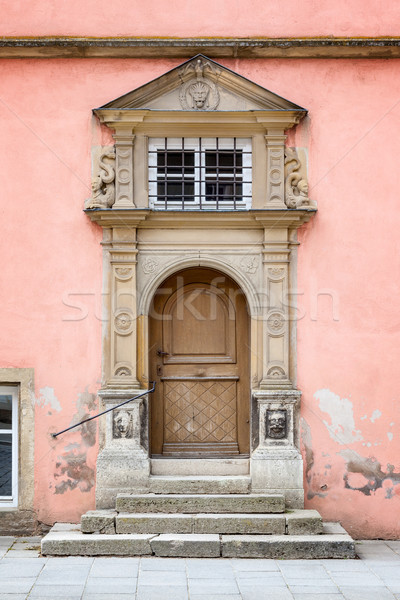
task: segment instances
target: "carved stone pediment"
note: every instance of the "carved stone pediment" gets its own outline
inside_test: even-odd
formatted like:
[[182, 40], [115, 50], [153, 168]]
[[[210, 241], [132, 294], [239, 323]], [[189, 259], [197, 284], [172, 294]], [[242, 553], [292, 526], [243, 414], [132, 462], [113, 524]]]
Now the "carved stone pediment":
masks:
[[291, 102], [235, 73], [203, 55], [200, 54], [156, 79], [110, 102], [96, 110], [96, 114], [113, 109], [156, 110], [174, 110], [199, 112], [212, 111], [294, 111], [299, 113], [299, 119], [306, 114], [306, 110]]

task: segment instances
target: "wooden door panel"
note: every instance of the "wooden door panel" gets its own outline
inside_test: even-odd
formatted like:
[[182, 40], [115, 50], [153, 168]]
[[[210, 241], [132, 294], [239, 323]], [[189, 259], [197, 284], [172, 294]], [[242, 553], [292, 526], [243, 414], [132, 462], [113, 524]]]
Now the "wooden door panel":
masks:
[[199, 268], [187, 270], [169, 278], [163, 283], [153, 302], [153, 319], [150, 315], [150, 374], [157, 382], [156, 391], [151, 400], [151, 446], [153, 455], [174, 456], [209, 456], [247, 454], [249, 450], [249, 394], [248, 319], [246, 302], [237, 285], [228, 278], [212, 270]]

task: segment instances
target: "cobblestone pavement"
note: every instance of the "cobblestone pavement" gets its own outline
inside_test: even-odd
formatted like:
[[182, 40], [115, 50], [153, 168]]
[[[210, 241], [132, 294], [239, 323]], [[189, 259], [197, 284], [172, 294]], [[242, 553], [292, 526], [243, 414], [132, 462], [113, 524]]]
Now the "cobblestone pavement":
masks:
[[0, 600], [123, 600], [348, 600], [400, 600], [400, 542], [364, 541], [357, 543], [357, 550], [360, 560], [285, 560], [253, 559], [179, 559], [149, 557], [135, 558], [41, 557], [39, 552], [40, 538], [22, 538], [0, 537]]

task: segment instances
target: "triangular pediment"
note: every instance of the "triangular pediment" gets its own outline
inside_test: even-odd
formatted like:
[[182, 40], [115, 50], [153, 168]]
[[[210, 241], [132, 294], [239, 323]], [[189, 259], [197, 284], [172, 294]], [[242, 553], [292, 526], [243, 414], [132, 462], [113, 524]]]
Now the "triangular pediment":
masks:
[[214, 111], [302, 111], [307, 112], [303, 108], [285, 99], [208, 58], [200, 54], [172, 70], [142, 86], [104, 105], [97, 110], [116, 109], [207, 112]]

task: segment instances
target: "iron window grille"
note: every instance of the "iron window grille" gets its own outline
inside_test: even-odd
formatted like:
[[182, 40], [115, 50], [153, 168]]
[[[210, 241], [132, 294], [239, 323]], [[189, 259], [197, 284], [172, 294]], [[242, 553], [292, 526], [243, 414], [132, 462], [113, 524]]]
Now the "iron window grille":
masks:
[[165, 210], [224, 210], [249, 209], [251, 204], [252, 156], [250, 138], [149, 138], [149, 208]]
[[17, 493], [18, 475], [18, 389], [13, 386], [0, 386], [0, 506], [17, 506], [18, 498]]

